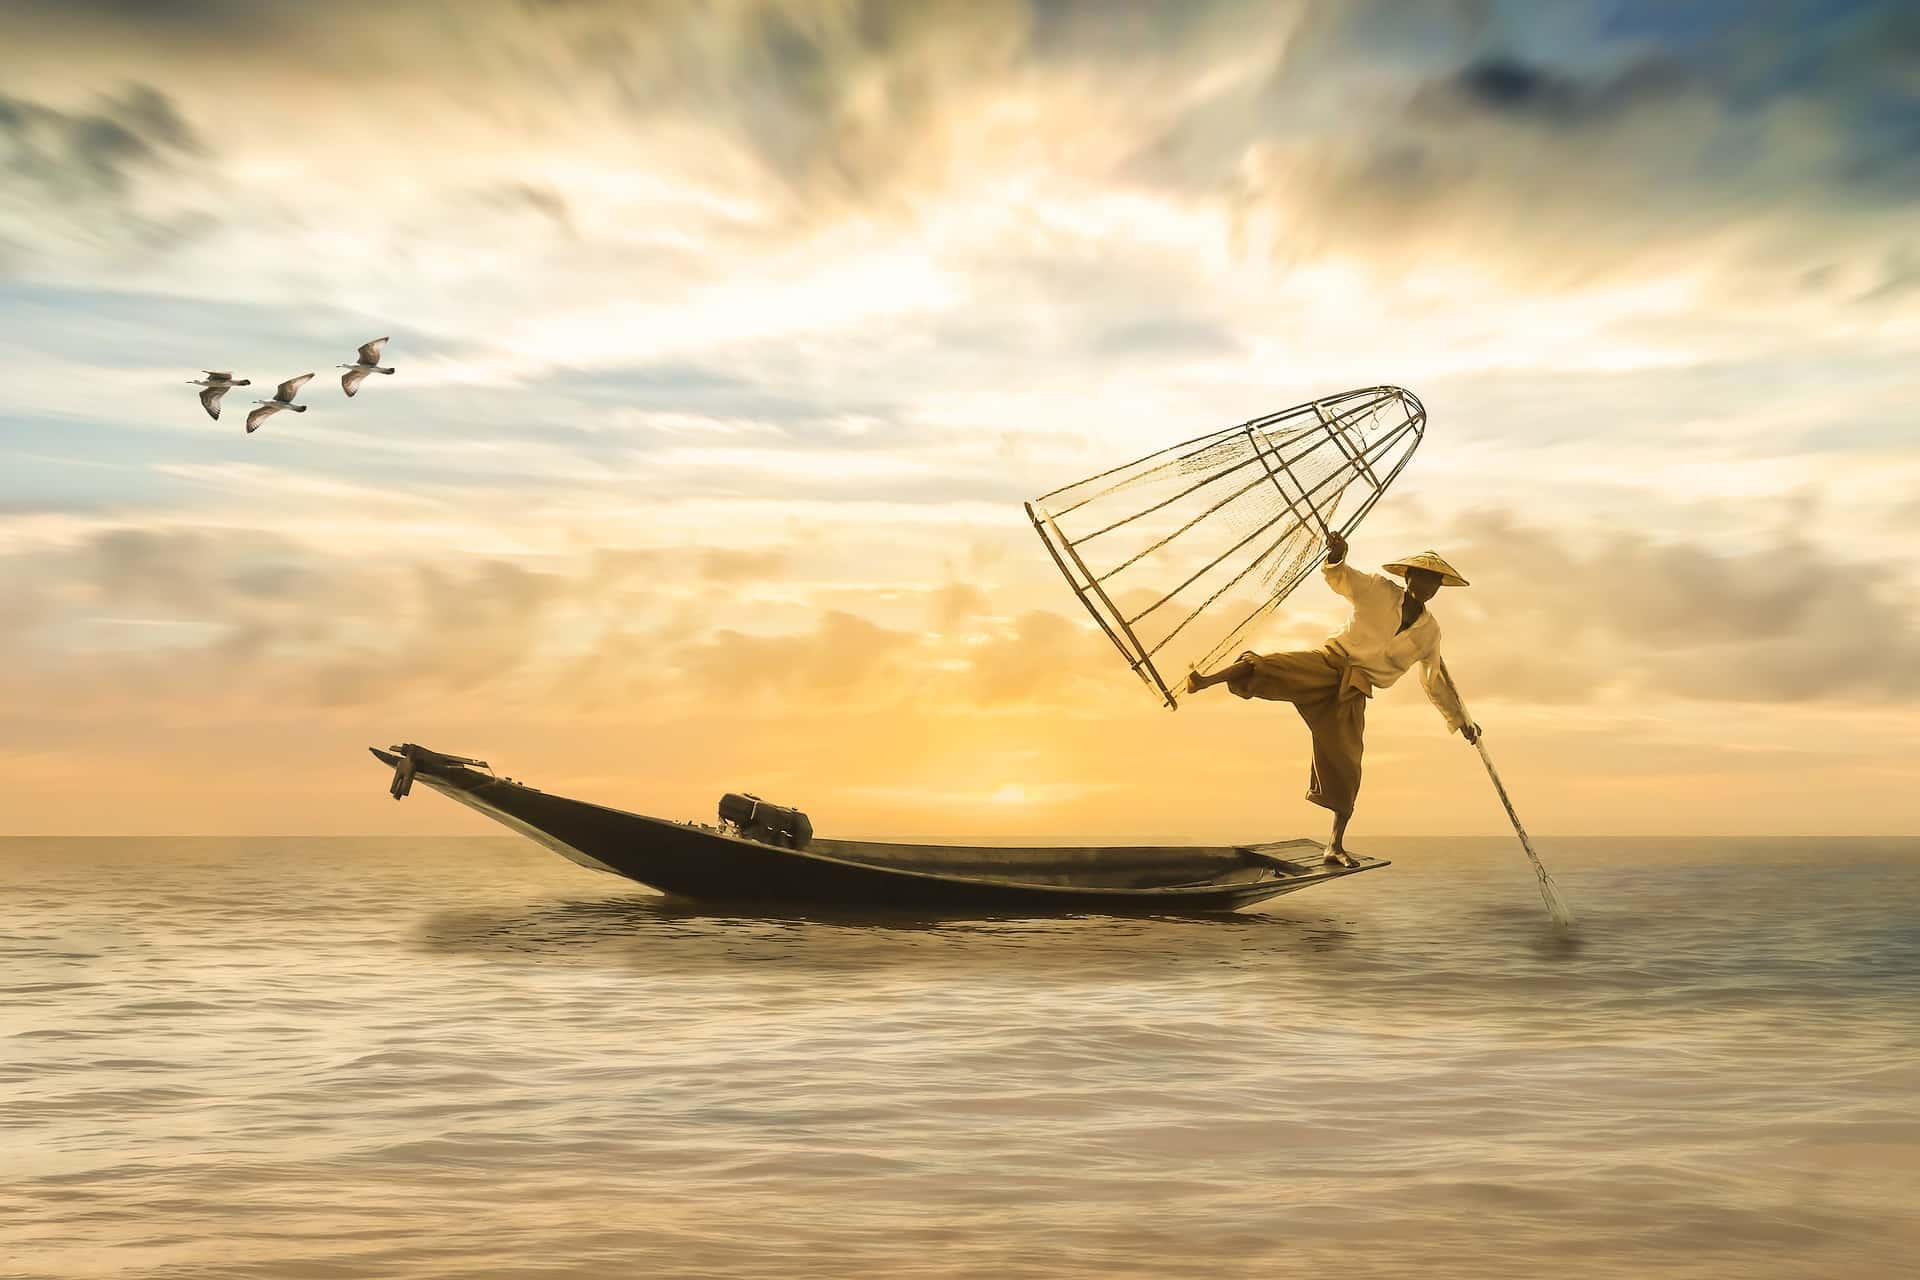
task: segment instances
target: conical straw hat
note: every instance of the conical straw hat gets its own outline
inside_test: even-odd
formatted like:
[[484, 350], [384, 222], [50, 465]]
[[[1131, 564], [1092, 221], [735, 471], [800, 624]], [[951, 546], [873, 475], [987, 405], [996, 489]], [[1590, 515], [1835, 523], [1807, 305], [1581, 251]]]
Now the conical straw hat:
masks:
[[1410, 569], [1424, 569], [1440, 575], [1444, 586], [1465, 587], [1471, 585], [1448, 562], [1436, 553], [1430, 550], [1394, 562], [1386, 563], [1381, 566], [1385, 571], [1404, 577]]

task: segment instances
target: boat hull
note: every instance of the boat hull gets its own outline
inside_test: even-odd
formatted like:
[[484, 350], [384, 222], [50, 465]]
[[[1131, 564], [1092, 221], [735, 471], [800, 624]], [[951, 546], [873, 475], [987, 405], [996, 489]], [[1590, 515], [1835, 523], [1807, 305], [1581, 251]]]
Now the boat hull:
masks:
[[[1011, 849], [815, 840], [797, 850], [738, 837], [723, 829], [659, 819], [558, 796], [415, 749], [408, 776], [542, 844], [578, 864], [635, 881], [670, 895], [709, 902], [768, 903], [1038, 914], [1086, 912], [1225, 912], [1316, 884], [1388, 865], [1383, 859], [1364, 859], [1354, 868], [1321, 865], [1319, 844], [1304, 840], [1265, 845], [1202, 847], [1108, 847]], [[371, 752], [389, 767], [406, 767], [400, 750]]]

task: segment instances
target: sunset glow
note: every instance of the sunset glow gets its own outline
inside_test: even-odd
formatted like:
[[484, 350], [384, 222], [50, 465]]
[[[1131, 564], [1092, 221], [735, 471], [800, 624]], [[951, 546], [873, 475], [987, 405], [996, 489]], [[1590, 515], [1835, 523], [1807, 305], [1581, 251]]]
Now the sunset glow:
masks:
[[[1435, 546], [1475, 582], [1438, 598], [1450, 665], [1542, 833], [1900, 833], [1919, 824], [1920, 664], [1911, 545], [1920, 520], [1920, 254], [1912, 25], [1899, 6], [1842, 6], [1821, 22], [1702, 45], [1658, 4], [1523, 8], [1497, 29], [1461, 8], [1377, 4], [1136, 6], [800, 4], [470, 5], [272, 7], [207, 38], [197, 6], [14, 5], [0, 35], [0, 832], [464, 832], [487, 828], [451, 805], [392, 805], [363, 747], [409, 740], [483, 757], [536, 784], [651, 813], [707, 818], [722, 790], [755, 788], [843, 836], [1211, 840], [1317, 835], [1298, 720], [1286, 706], [1158, 708], [1068, 594], [1021, 511], [1022, 500], [1179, 439], [1353, 385], [1405, 384], [1432, 413], [1426, 444], [1354, 541], [1362, 565]], [[1493, 833], [1505, 822], [1472, 758], [1409, 684], [1380, 696], [1368, 726], [1368, 789], [1354, 832]], [[211, 364], [265, 385], [317, 367], [312, 411], [243, 435], [241, 395], [212, 423], [183, 382]], [[1310, 581], [1258, 639], [1265, 648], [1312, 642], [1336, 623], [1340, 602]], [[398, 369], [347, 402], [326, 373], [371, 335]]]

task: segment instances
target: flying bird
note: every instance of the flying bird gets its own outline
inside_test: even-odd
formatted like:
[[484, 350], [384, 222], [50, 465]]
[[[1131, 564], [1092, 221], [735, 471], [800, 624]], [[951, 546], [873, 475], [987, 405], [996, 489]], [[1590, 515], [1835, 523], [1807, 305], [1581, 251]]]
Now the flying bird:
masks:
[[199, 380], [189, 380], [187, 385], [196, 385], [205, 388], [198, 396], [210, 417], [217, 420], [220, 413], [220, 402], [225, 392], [233, 387], [250, 385], [250, 379], [234, 379], [231, 371], [203, 371], [208, 376]]
[[353, 397], [361, 383], [373, 372], [391, 375], [395, 372], [394, 367], [381, 367], [378, 363], [383, 346], [390, 338], [382, 337], [368, 342], [358, 348], [358, 362], [354, 364], [341, 364], [337, 366], [349, 371], [341, 377], [341, 383], [346, 396]]
[[280, 383], [273, 399], [255, 401], [260, 406], [249, 414], [246, 423], [246, 432], [253, 433], [265, 419], [285, 408], [304, 413], [309, 406], [293, 404], [293, 398], [304, 385], [315, 375], [311, 372]]

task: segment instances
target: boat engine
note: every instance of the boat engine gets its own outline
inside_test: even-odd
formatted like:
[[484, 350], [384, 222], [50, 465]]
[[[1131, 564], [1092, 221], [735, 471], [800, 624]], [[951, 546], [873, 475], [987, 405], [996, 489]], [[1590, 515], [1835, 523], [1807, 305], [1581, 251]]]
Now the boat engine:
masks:
[[796, 809], [774, 805], [750, 794], [726, 793], [720, 800], [717, 812], [723, 825], [730, 826], [742, 838], [795, 849], [804, 848], [813, 835], [813, 825], [804, 813]]

